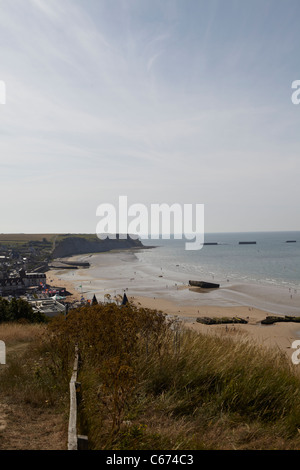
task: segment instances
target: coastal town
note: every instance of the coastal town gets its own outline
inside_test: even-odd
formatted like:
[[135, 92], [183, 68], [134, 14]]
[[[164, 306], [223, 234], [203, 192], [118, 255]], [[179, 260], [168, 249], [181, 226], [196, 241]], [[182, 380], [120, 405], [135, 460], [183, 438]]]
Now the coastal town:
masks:
[[24, 244], [0, 244], [0, 296], [10, 301], [13, 298], [21, 298], [27, 301], [31, 305], [32, 309], [50, 316], [65, 312], [69, 305], [68, 297], [71, 295], [64, 287], [56, 287], [48, 284], [46, 272], [50, 270], [51, 254], [50, 248], [51, 244], [46, 240], [40, 241], [34, 241]]
[[142, 248], [140, 241], [131, 239], [99, 240], [96, 235], [90, 234], [10, 234], [0, 234], [0, 296], [9, 301], [14, 298], [20, 298], [26, 300], [36, 312], [42, 313], [49, 317], [62, 313], [67, 313], [70, 309], [75, 308], [89, 301], [79, 294], [77, 295], [65, 286], [55, 284], [55, 276], [51, 276], [51, 270], [70, 270], [89, 267], [89, 262], [70, 261], [69, 257], [77, 254], [107, 251], [114, 249]]

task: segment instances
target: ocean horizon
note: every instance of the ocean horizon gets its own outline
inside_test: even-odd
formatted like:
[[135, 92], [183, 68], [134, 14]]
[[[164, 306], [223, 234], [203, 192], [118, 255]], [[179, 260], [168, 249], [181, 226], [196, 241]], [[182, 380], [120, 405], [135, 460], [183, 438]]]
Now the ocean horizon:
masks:
[[135, 253], [140, 261], [165, 270], [193, 275], [207, 281], [224, 282], [248, 282], [300, 289], [300, 231], [277, 231], [275, 232], [240, 232], [206, 233], [204, 237], [204, 246], [198, 250], [185, 250], [185, 239], [141, 239], [145, 247], [154, 246], [156, 248]]
[[[256, 232], [205, 234], [205, 243], [218, 243], [210, 245], [205, 245], [202, 249], [193, 251], [185, 250], [185, 240], [154, 240], [141, 240], [146, 249], [118, 250], [110, 252], [77, 255], [71, 259], [90, 262], [90, 268], [84, 269], [57, 271], [61, 280], [71, 281], [75, 288], [87, 299], [92, 299], [94, 294], [101, 302], [107, 293], [113, 296], [126, 292], [130, 296], [160, 298], [172, 301], [179, 305], [250, 306], [272, 313], [292, 315], [300, 315], [300, 232], [288, 232]], [[188, 288], [190, 280], [198, 280], [220, 284], [220, 288], [200, 293]], [[249, 244], [240, 244], [240, 242], [252, 242]]]

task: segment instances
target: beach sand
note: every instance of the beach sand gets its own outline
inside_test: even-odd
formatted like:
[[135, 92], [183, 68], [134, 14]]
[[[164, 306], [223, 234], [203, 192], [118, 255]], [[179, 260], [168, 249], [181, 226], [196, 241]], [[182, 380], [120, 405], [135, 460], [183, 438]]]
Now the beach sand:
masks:
[[[73, 294], [70, 299], [80, 301], [82, 296], [86, 299], [92, 299], [94, 293], [99, 301], [104, 301], [105, 295], [109, 293], [112, 297], [126, 293], [127, 297], [135, 304], [147, 308], [160, 310], [168, 315], [177, 317], [186, 327], [202, 333], [224, 335], [243, 340], [267, 347], [278, 348], [290, 357], [293, 353], [292, 344], [294, 340], [300, 339], [300, 324], [290, 322], [270, 325], [261, 325], [260, 321], [270, 315], [300, 315], [300, 293], [291, 295], [290, 290], [251, 284], [233, 284], [228, 283], [210, 292], [188, 287], [188, 279], [181, 274], [163, 272], [140, 262], [131, 249], [125, 251], [75, 256], [70, 258], [73, 261], [89, 261], [91, 267], [87, 269], [65, 270], [52, 270], [47, 273], [47, 282], [54, 286], [63, 286]], [[240, 317], [247, 320], [248, 324], [207, 325], [196, 322], [197, 317]]]
[[[225, 336], [239, 339], [249, 342], [255, 342], [262, 346], [277, 348], [287, 353], [290, 358], [294, 351], [291, 347], [294, 340], [300, 339], [300, 325], [293, 323], [281, 323], [270, 325], [261, 325], [260, 322], [270, 314], [268, 312], [251, 307], [243, 306], [226, 307], [214, 306], [200, 306], [198, 307], [186, 305], [178, 307], [176, 303], [163, 299], [155, 299], [143, 297], [134, 297], [133, 301], [136, 305], [140, 305], [147, 308], [160, 310], [169, 315], [176, 316], [185, 326], [201, 333]], [[199, 317], [214, 317], [218, 318], [225, 317], [238, 317], [247, 320], [248, 324], [206, 325], [195, 321]]]
[[54, 271], [48, 271], [46, 274], [46, 283], [51, 286], [54, 287], [63, 287], [72, 295], [67, 297], [67, 300], [71, 302], [75, 302], [80, 301], [81, 297], [81, 294], [75, 288], [73, 283], [69, 281], [67, 281], [61, 278], [59, 273], [60, 272], [52, 270]]

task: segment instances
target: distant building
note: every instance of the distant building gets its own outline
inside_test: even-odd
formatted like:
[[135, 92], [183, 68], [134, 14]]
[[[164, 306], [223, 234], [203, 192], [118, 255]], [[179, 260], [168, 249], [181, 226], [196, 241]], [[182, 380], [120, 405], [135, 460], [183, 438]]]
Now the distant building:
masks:
[[21, 295], [25, 293], [27, 288], [32, 287], [38, 287], [42, 284], [43, 286], [46, 282], [46, 273], [27, 273], [23, 268], [19, 272], [19, 276], [13, 277], [3, 276], [3, 278], [0, 278], [0, 296], [13, 295]]
[[23, 269], [22, 268], [19, 272], [19, 277], [23, 280], [25, 287], [29, 287], [38, 286], [46, 284], [46, 274], [37, 272], [35, 273], [28, 273]]
[[22, 279], [17, 277], [13, 278], [9, 278], [5, 277], [7, 278], [0, 279], [0, 294], [1, 296], [18, 294], [19, 295], [25, 293], [26, 289], [25, 285]]
[[56, 300], [52, 299], [49, 299], [45, 300], [29, 300], [29, 303], [32, 307], [34, 311], [42, 313], [49, 317], [52, 317], [57, 315], [60, 313], [66, 313], [66, 306]]

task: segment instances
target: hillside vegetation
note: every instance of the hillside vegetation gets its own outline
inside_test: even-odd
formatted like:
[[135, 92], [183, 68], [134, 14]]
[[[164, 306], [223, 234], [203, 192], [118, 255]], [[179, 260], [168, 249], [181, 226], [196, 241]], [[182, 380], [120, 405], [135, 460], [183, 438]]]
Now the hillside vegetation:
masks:
[[18, 400], [23, 395], [37, 407], [38, 403], [68, 412], [68, 385], [74, 359], [75, 344], [79, 347], [81, 394], [79, 409], [80, 422], [78, 433], [88, 435], [90, 449], [148, 449], [152, 450], [241, 449], [300, 449], [300, 378], [297, 366], [293, 366], [283, 354], [234, 340], [199, 334], [185, 329], [159, 312], [128, 305], [120, 307], [115, 304], [108, 304], [83, 307], [69, 312], [67, 318], [60, 315], [44, 326], [44, 333], [27, 352], [25, 365], [20, 360], [5, 371], [10, 389], [18, 389]]
[[33, 249], [39, 254], [39, 258], [43, 261], [58, 258], [81, 254], [102, 252], [114, 250], [137, 248], [144, 248], [140, 240], [131, 239], [129, 236], [125, 239], [120, 239], [118, 235], [115, 239], [106, 239], [102, 240], [98, 238], [96, 234], [0, 234], [0, 247], [5, 250], [12, 249], [23, 252], [27, 250], [27, 252]]

